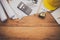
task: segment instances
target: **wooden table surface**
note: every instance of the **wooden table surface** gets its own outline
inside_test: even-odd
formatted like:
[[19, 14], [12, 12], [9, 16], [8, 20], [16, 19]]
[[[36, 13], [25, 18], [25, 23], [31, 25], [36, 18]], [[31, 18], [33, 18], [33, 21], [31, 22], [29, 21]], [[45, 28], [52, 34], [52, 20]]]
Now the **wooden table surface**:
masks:
[[44, 19], [39, 18], [38, 15], [39, 14], [28, 16], [29, 17], [25, 17], [20, 20], [16, 19], [18, 20], [14, 20], [8, 19], [9, 20], [5, 23], [0, 23], [0, 40], [60, 40], [60, 27], [59, 26], [51, 15], [50, 13], [46, 13], [46, 18]]
[[[1, 23], [0, 21], [0, 40], [60, 40], [60, 25], [57, 24], [57, 23], [50, 13], [46, 13], [46, 17], [43, 19], [39, 18], [38, 15], [38, 14], [25, 17], [20, 20], [18, 19], [14, 20], [8, 19], [6, 23]], [[5, 39], [6, 38], [8, 39]]]
[[9, 26], [13, 27], [11, 26], [16, 27], [16, 26], [19, 27], [38, 27], [36, 26], [41, 27], [59, 27], [60, 25], [58, 25], [58, 24], [50, 13], [47, 12], [46, 15], [47, 16], [43, 19], [38, 17], [38, 14], [33, 15], [29, 16], [27, 16], [21, 19], [22, 20], [17, 19], [15, 20], [7, 19], [9, 20], [5, 23], [1, 23], [0, 21], [0, 26], [5, 26], [9, 27], [7, 26], [11, 27]]

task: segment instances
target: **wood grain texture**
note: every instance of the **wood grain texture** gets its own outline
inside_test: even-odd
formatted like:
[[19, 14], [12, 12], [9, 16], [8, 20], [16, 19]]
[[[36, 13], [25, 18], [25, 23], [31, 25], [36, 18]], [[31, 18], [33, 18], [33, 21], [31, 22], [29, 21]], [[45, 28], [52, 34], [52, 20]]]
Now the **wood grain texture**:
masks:
[[39, 14], [28, 16], [29, 17], [25, 17], [20, 20], [17, 19], [15, 20], [8, 19], [6, 23], [0, 23], [0, 40], [60, 40], [60, 27], [56, 22], [50, 13], [46, 13], [46, 18], [44, 19], [39, 18], [38, 15]]
[[46, 17], [43, 19], [38, 17], [38, 14], [34, 15], [28, 16], [25, 17], [20, 20], [18, 19], [14, 20], [8, 19], [6, 23], [1, 23], [0, 21], [0, 26], [13, 27], [17, 27], [15, 26], [20, 27], [59, 27], [60, 25], [59, 26], [53, 17], [50, 13], [46, 13]]
[[19, 39], [26, 40], [60, 40], [60, 28], [58, 27], [1, 27], [0, 30], [1, 37], [0, 38], [11, 40], [14, 40], [12, 39], [17, 40], [21, 40]]

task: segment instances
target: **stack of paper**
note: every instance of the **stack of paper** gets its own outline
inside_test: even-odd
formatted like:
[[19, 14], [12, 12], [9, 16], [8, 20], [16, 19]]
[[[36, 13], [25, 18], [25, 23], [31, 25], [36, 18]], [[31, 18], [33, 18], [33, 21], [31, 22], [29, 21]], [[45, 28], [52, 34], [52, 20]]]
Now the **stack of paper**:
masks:
[[[31, 13], [29, 15], [32, 15], [38, 13], [39, 7], [40, 7], [41, 0], [34, 1], [34, 0], [9, 0], [7, 1], [7, 0], [0, 0], [1, 3], [0, 5], [0, 10], [1, 11], [0, 14], [1, 16], [0, 16], [1, 21], [3, 21], [7, 19], [6, 12], [9, 18], [13, 19], [18, 18], [20, 19], [23, 18], [24, 16], [29, 16], [27, 14], [23, 12], [25, 10], [27, 13]], [[26, 5], [26, 7], [28, 7], [28, 9], [30, 9], [30, 10], [27, 10], [27, 11], [24, 9], [22, 12], [18, 7], [19, 4], [22, 2]], [[5, 9], [6, 13], [4, 12], [4, 9]], [[3, 7], [1, 6], [2, 3]], [[30, 10], [32, 10], [31, 12]], [[4, 7], [4, 9], [3, 8]], [[8, 1], [9, 1], [9, 2]], [[27, 8], [26, 8], [27, 9]], [[28, 11], [28, 12], [27, 11]]]
[[58, 24], [60, 24], [60, 8], [57, 9], [53, 12], [51, 13], [53, 17], [54, 17]]
[[13, 0], [9, 1], [9, 4], [11, 7], [15, 12], [18, 16], [19, 19], [20, 17], [20, 19], [25, 16], [27, 16], [24, 12], [18, 9], [17, 7], [21, 1], [25, 3], [26, 5], [32, 9], [32, 13], [31, 11], [30, 15], [36, 14], [39, 8], [41, 0], [38, 0], [36, 4], [33, 3], [32, 0]]
[[1, 4], [0, 2], [0, 18], [2, 22], [6, 21], [7, 19], [7, 17], [5, 13]]
[[[0, 1], [6, 12], [9, 18], [14, 19], [16, 19], [17, 18], [15, 13], [10, 6], [7, 1], [8, 0], [0, 0]], [[3, 16], [2, 13], [1, 15]], [[2, 17], [2, 19], [3, 19], [3, 18]]]

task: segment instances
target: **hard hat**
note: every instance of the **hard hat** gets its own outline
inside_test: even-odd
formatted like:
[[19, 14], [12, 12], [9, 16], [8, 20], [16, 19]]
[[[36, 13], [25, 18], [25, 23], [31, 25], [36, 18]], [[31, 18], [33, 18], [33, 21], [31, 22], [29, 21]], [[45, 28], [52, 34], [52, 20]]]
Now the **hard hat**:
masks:
[[46, 8], [50, 10], [54, 10], [58, 7], [55, 7], [49, 4], [47, 0], [43, 0], [43, 3]]

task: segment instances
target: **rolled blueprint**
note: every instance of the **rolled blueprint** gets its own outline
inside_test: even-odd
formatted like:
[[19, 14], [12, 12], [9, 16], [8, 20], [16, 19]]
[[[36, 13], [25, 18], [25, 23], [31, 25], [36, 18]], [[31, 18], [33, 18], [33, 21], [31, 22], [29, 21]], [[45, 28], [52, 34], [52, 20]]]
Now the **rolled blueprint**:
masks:
[[8, 18], [14, 18], [15, 17], [15, 13], [11, 8], [7, 1], [8, 0], [0, 0], [3, 6], [6, 11], [8, 16], [10, 17]]
[[0, 2], [0, 18], [2, 22], [6, 21], [7, 19], [6, 15]]

